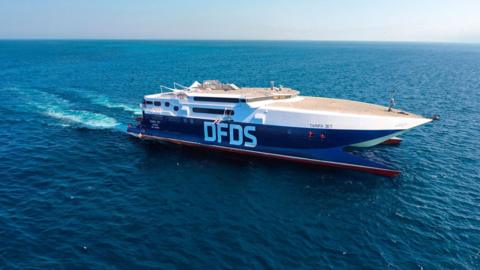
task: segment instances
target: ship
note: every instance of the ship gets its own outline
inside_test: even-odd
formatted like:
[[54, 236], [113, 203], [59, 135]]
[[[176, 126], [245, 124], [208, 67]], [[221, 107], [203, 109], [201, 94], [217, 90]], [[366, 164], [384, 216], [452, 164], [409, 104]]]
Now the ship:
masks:
[[141, 104], [142, 116], [137, 118], [137, 124], [129, 125], [127, 133], [143, 140], [152, 140], [183, 145], [198, 148], [273, 159], [278, 159], [327, 167], [349, 169], [392, 177], [397, 175], [401, 172], [384, 164], [351, 153], [345, 149], [368, 147], [383, 144], [394, 144], [402, 141], [398, 136], [413, 128], [430, 122], [432, 119], [394, 108], [393, 104], [383, 106], [351, 100], [320, 97], [302, 96], [298, 90], [271, 83], [268, 87], [239, 87], [232, 83], [225, 83], [215, 80], [208, 80], [201, 83], [196, 81], [189, 87], [174, 83], [173, 88], [162, 86], [160, 93], [145, 95]]

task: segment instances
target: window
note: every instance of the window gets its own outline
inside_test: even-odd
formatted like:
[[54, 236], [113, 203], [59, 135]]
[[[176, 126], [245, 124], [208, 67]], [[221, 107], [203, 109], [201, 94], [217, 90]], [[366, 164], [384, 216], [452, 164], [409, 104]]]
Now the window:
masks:
[[159, 101], [154, 101], [154, 106], [161, 106], [161, 102]]
[[165, 107], [169, 107], [170, 105], [170, 103], [169, 102], [165, 102]]
[[178, 111], [179, 109], [179, 107], [178, 106], [174, 106], [174, 111]]
[[195, 102], [196, 101], [202, 101], [213, 102], [217, 102], [234, 103], [245, 102], [245, 99], [233, 98], [212, 97], [202, 97], [198, 96], [193, 98]]
[[230, 116], [234, 115], [234, 111], [232, 110], [226, 109], [228, 110], [221, 109], [203, 108], [192, 108], [193, 112], [200, 113], [215, 114], [226, 115], [230, 115]]
[[153, 102], [151, 101], [146, 101], [147, 106], [148, 105], [152, 105]]

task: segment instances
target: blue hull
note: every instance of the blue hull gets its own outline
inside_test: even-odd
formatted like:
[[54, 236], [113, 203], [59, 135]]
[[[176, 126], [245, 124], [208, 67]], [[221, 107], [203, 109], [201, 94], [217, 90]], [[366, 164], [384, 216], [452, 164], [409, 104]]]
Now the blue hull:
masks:
[[[255, 129], [255, 135], [257, 142], [256, 147], [263, 147], [287, 149], [291, 149], [295, 151], [299, 149], [318, 149], [342, 147], [390, 135], [398, 132], [402, 130], [346, 130], [288, 127], [235, 122], [230, 123], [244, 127], [252, 125]], [[204, 126], [205, 122], [212, 123], [212, 120], [198, 119], [179, 117], [152, 115], [145, 114], [141, 123], [144, 129], [151, 131], [158, 131], [169, 132], [183, 136], [190, 140], [199, 140], [207, 144], [210, 142], [204, 140]], [[228, 135], [221, 143], [216, 142], [214, 143], [229, 146]]]
[[223, 151], [259, 156], [264, 156], [326, 166], [354, 169], [382, 175], [396, 176], [399, 172], [383, 165], [345, 152], [341, 149], [345, 146], [389, 135], [398, 132], [398, 130], [372, 131], [317, 129], [298, 128], [239, 123], [235, 122], [227, 123], [214, 123], [210, 120], [152, 115], [145, 115], [139, 127], [129, 127], [128, 132], [133, 135], [147, 139], [152, 139]]

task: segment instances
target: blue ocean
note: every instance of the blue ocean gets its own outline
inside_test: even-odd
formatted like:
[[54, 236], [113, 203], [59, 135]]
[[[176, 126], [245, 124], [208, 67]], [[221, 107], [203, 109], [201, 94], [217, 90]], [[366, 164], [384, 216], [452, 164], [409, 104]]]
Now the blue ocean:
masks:
[[[320, 42], [172, 41], [13, 41], [0, 41], [0, 246], [0, 269], [411, 269], [480, 269], [480, 45], [448, 44]], [[140, 111], [138, 105], [144, 95], [159, 92], [159, 85], [185, 84], [214, 78], [242, 86], [268, 86], [270, 81], [300, 90], [305, 95], [343, 98], [387, 105], [394, 90], [397, 108], [428, 116], [439, 114], [441, 119], [405, 133], [401, 146], [381, 146], [355, 151], [402, 171], [401, 175], [393, 179], [357, 172], [320, 168], [228, 155], [142, 141], [125, 134], [126, 128]]]

